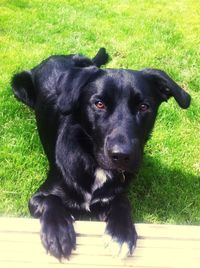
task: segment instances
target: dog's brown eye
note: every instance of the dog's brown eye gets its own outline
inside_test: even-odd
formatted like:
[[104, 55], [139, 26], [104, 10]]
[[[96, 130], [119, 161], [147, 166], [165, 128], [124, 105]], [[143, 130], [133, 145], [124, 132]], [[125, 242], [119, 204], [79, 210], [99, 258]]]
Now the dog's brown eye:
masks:
[[143, 104], [140, 104], [139, 109], [140, 112], [144, 112], [148, 110], [149, 109], [149, 105], [145, 103], [141, 103]]
[[103, 102], [99, 101], [98, 100], [95, 104], [97, 108], [102, 110], [105, 109], [105, 104]]

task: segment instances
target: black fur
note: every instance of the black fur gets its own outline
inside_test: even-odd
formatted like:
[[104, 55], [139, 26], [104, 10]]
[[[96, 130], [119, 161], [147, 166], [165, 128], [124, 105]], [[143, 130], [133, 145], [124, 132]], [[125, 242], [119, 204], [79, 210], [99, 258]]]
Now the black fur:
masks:
[[131, 177], [136, 173], [140, 165], [144, 146], [150, 134], [154, 124], [159, 106], [164, 101], [173, 96], [182, 108], [187, 108], [190, 103], [190, 96], [182, 89], [166, 74], [162, 71], [153, 69], [146, 69], [138, 71], [119, 69], [98, 69], [109, 60], [105, 49], [100, 49], [96, 56], [92, 60], [80, 55], [58, 56], [52, 56], [31, 70], [16, 74], [12, 80], [12, 86], [15, 96], [24, 103], [33, 108], [36, 116], [38, 130], [43, 147], [49, 162], [49, 173], [45, 182], [31, 199], [29, 205], [31, 215], [40, 219], [42, 227], [41, 232], [42, 243], [49, 252], [57, 258], [68, 257], [76, 243], [76, 237], [73, 226], [73, 217], [78, 218], [84, 214], [106, 220], [107, 224], [106, 232], [121, 244], [125, 242], [129, 245], [130, 253], [135, 245], [137, 236], [131, 217], [131, 208], [128, 200], [125, 195], [125, 190]]

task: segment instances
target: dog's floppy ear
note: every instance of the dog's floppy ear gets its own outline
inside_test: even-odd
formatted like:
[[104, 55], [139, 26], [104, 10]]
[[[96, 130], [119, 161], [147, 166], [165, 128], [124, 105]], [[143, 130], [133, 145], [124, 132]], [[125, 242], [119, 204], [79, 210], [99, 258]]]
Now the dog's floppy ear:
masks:
[[20, 73], [14, 75], [11, 82], [13, 92], [16, 98], [21, 101], [25, 104], [32, 108], [34, 108], [36, 100], [36, 95], [33, 81], [31, 71], [24, 71]]
[[156, 69], [152, 69], [146, 68], [141, 71], [145, 76], [146, 78], [152, 82], [154, 87], [158, 89], [158, 93], [163, 101], [167, 101], [169, 98], [173, 96], [181, 108], [185, 109], [189, 107], [191, 99], [190, 95], [186, 92], [177, 84], [164, 72], [160, 70]]
[[66, 115], [72, 113], [76, 108], [78, 104], [79, 97], [81, 93], [81, 90], [98, 71], [98, 68], [94, 67], [76, 68], [76, 67], [71, 69], [65, 73], [62, 74], [58, 81], [56, 90], [58, 98], [57, 99], [57, 105], [62, 114]]

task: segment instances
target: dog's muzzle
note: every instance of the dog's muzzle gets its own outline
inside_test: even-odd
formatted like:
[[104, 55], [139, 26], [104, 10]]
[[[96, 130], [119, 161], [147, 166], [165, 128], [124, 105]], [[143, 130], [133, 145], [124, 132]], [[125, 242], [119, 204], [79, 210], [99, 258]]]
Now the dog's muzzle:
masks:
[[137, 142], [133, 139], [130, 140], [121, 136], [117, 136], [113, 138], [109, 137], [107, 140], [106, 145], [106, 153], [114, 169], [128, 171], [132, 171], [138, 163], [138, 162], [140, 158], [140, 151], [138, 148], [138, 142]]

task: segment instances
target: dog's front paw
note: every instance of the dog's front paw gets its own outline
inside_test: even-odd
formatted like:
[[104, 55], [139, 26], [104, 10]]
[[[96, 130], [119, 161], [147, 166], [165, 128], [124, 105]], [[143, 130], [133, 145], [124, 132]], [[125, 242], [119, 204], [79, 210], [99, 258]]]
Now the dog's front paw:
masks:
[[71, 254], [72, 250], [75, 249], [76, 243], [76, 237], [73, 225], [73, 221], [70, 215], [66, 215], [66, 213], [59, 211], [52, 211], [48, 210], [50, 211], [45, 211], [41, 218], [41, 237], [42, 243], [46, 249], [48, 253], [49, 253], [54, 256], [60, 260], [63, 258], [68, 258]]
[[108, 222], [106, 228], [104, 236], [104, 241], [105, 247], [107, 247], [112, 255], [112, 256], [117, 257], [121, 259], [125, 259], [127, 257], [132, 255], [135, 248], [136, 247], [137, 235], [134, 225], [130, 222], [127, 227], [126, 223], [123, 227], [123, 224], [115, 223]]

